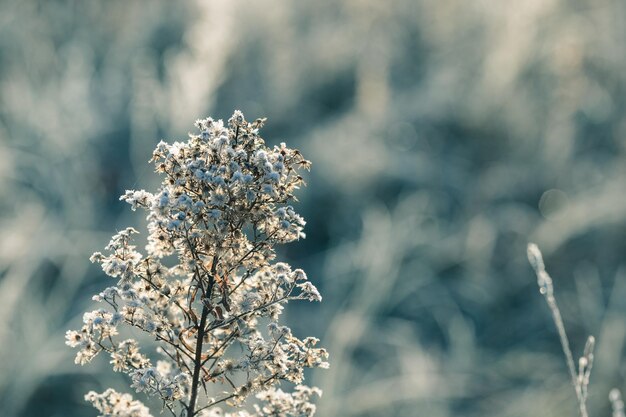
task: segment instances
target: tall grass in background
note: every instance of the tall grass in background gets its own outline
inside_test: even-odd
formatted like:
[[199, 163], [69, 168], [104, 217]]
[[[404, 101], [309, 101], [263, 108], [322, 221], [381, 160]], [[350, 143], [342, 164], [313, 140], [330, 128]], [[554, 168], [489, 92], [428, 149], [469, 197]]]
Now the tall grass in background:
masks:
[[537, 242], [554, 265], [554, 276], [572, 277], [559, 288], [559, 303], [570, 338], [578, 342], [593, 332], [597, 339], [588, 409], [611, 413], [605, 394], [625, 380], [622, 355], [626, 334], [626, 284], [622, 255], [626, 249], [625, 153], [625, 5], [612, 1], [463, 2], [450, 0], [332, 1], [327, 3], [218, 1], [177, 4], [160, 0], [132, 3], [76, 3], [6, 0], [0, 4], [0, 324], [0, 416], [90, 415], [81, 395], [86, 391], [125, 385], [116, 375], [103, 377], [106, 360], [77, 371], [63, 342], [64, 329], [76, 327], [90, 295], [103, 289], [101, 273], [86, 262], [91, 253], [107, 244], [111, 230], [143, 221], [129, 215], [116, 198], [135, 182], [152, 188], [146, 157], [162, 137], [183, 137], [194, 119], [208, 113], [224, 118], [235, 107], [273, 120], [266, 136], [288, 141], [316, 163], [301, 203], [308, 238], [279, 254], [292, 265], [303, 269], [326, 296], [323, 309], [292, 305], [285, 314], [295, 333], [320, 335], [333, 358], [333, 367], [325, 373], [311, 373], [309, 381], [325, 390], [317, 416], [415, 416], [415, 409], [428, 416], [558, 416], [576, 413], [557, 335], [542, 310], [523, 255], [528, 239]]

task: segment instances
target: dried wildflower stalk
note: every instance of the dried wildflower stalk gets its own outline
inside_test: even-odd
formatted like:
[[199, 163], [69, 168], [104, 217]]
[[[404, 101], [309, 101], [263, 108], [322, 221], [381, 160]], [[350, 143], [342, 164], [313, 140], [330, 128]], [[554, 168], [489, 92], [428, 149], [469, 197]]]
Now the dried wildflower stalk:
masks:
[[[592, 336], [588, 336], [583, 353], [578, 362], [578, 371], [575, 367], [573, 356], [560, 312], [554, 296], [554, 292], [552, 280], [546, 271], [545, 266], [541, 252], [535, 243], [529, 243], [527, 249], [528, 260], [535, 271], [537, 277], [540, 293], [544, 296], [553, 316], [553, 320], [557, 328], [572, 382], [574, 386], [579, 406], [579, 410], [581, 417], [588, 417], [586, 403], [588, 396], [588, 389], [591, 371], [593, 364], [594, 356], [595, 338]], [[624, 403], [620, 392], [616, 387], [609, 392], [609, 399], [611, 403], [613, 412], [612, 413], [613, 417], [625, 417], [624, 410]]]
[[[226, 416], [217, 405], [223, 403], [239, 408], [252, 393], [263, 402], [251, 411], [237, 411], [236, 416], [312, 416], [316, 410], [310, 399], [322, 391], [302, 385], [304, 368], [328, 367], [326, 350], [315, 347], [319, 340], [311, 337], [299, 340], [288, 327], [277, 324], [284, 305], [290, 300], [321, 301], [321, 296], [301, 269], [292, 270], [286, 263], [275, 263], [274, 245], [304, 238], [304, 220], [287, 203], [295, 199], [293, 192], [304, 183], [297, 171], [311, 167], [299, 152], [283, 145], [269, 149], [258, 133], [265, 119], [248, 123], [241, 112], [236, 111], [225, 126], [221, 120], [205, 119], [196, 122], [200, 134], [191, 134], [188, 142], [159, 143], [153, 155], [156, 171], [165, 177], [156, 194], [143, 191], [127, 191], [120, 199], [128, 202], [133, 210], [139, 207], [148, 211], [148, 242], [145, 256], [130, 242], [136, 230], [129, 228], [113, 236], [105, 254], [95, 253], [91, 259], [100, 264], [107, 275], [118, 279], [117, 285], [107, 288], [93, 298], [109, 307], [84, 314], [82, 330], [66, 332], [67, 345], [78, 348], [76, 363], [83, 365], [102, 352], [109, 354], [114, 371], [129, 374], [134, 390], [162, 399], [163, 409], [175, 416]], [[148, 408], [130, 396], [109, 389], [101, 394], [91, 392], [85, 397], [105, 416], [150, 416]], [[139, 342], [132, 339], [119, 340], [119, 326], [131, 326], [155, 338], [154, 352], [160, 359], [154, 364], [151, 356], [141, 352]], [[293, 393], [286, 393], [276, 387], [282, 380], [297, 384]]]
[[575, 365], [573, 356], [560, 312], [554, 294], [552, 279], [546, 271], [542, 255], [537, 245], [530, 243], [527, 249], [527, 255], [530, 263], [535, 271], [537, 278], [540, 292], [544, 297], [550, 309], [558, 332], [573, 386], [574, 386], [579, 406], [579, 410], [581, 417], [588, 417], [586, 402], [588, 395], [588, 386], [594, 357], [593, 353], [595, 344], [595, 338], [589, 335], [584, 349], [583, 356], [579, 358], [577, 371]]

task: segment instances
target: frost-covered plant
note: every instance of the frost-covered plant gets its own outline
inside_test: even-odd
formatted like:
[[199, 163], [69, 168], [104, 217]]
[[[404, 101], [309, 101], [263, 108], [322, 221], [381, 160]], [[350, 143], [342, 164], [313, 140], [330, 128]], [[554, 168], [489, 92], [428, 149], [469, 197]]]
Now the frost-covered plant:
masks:
[[[304, 221], [288, 203], [295, 200], [294, 193], [304, 182], [298, 171], [311, 167], [299, 152], [282, 144], [270, 150], [259, 135], [264, 119], [248, 123], [239, 110], [226, 123], [209, 118], [195, 122], [200, 134], [191, 134], [188, 142], [158, 143], [151, 160], [164, 179], [156, 193], [129, 190], [120, 199], [130, 203], [132, 209], [142, 208], [148, 212], [148, 242], [144, 255], [131, 242], [136, 229], [128, 228], [114, 235], [104, 254], [97, 252], [90, 259], [100, 264], [106, 274], [118, 280], [117, 285], [109, 287], [92, 298], [108, 307], [84, 313], [82, 329], [66, 333], [67, 344], [78, 349], [75, 361], [83, 366], [101, 352], [108, 354], [114, 371], [129, 374], [134, 390], [162, 399], [163, 408], [175, 416], [312, 416], [316, 410], [310, 399], [321, 390], [302, 385], [304, 368], [328, 367], [326, 349], [315, 347], [319, 340], [311, 336], [302, 340], [294, 336], [289, 328], [278, 323], [284, 305], [290, 300], [321, 301], [321, 296], [304, 272], [281, 262], [275, 262], [274, 245], [304, 238]], [[100, 395], [92, 391], [84, 397], [105, 416], [150, 416], [148, 409], [129, 395], [109, 389]], [[139, 329], [155, 340], [145, 351], [138, 340], [121, 338], [118, 329], [123, 326]], [[239, 408], [252, 393], [263, 403], [250, 411], [224, 412], [216, 405], [223, 403]], [[275, 388], [282, 380], [296, 384], [293, 394]]]
[[[574, 387], [581, 417], [588, 417], [587, 404], [589, 382], [594, 358], [594, 354], [595, 340], [594, 336], [588, 336], [582, 356], [578, 359], [578, 368], [576, 367], [568, 338], [558, 305], [554, 296], [554, 289], [552, 279], [545, 269], [545, 266], [542, 254], [537, 245], [533, 243], [529, 243], [527, 247], [527, 256], [530, 263], [536, 274], [540, 292], [544, 297], [552, 314], [553, 320], [557, 329], [569, 372], [572, 384]], [[609, 397], [613, 410], [613, 417], [624, 417], [624, 404], [622, 400], [620, 391], [615, 388], [610, 392]]]

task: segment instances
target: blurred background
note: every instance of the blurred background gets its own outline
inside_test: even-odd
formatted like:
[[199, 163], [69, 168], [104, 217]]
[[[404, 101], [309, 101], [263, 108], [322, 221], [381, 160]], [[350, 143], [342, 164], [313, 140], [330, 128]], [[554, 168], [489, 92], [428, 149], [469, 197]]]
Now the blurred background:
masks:
[[198, 117], [228, 118], [237, 107], [249, 118], [269, 117], [263, 136], [270, 145], [285, 141], [314, 162], [298, 207], [307, 220], [307, 239], [283, 248], [280, 257], [306, 271], [325, 296], [322, 304], [291, 304], [285, 316], [297, 336], [319, 335], [331, 354], [331, 370], [310, 373], [308, 382], [325, 390], [318, 404], [318, 417], [413, 416], [573, 416], [578, 410], [556, 332], [526, 257], [526, 243], [534, 240], [544, 252], [576, 357], [581, 354], [588, 333], [598, 338], [589, 403], [592, 415], [609, 415], [609, 388], [626, 388], [626, 95], [626, 3], [618, 0], [477, 0], [451, 0], [205, 1], [171, 2], [167, 0], [86, 2], [0, 0], [0, 416], [96, 416], [82, 400], [86, 390], [127, 386], [103, 359], [83, 368], [73, 364], [74, 351], [64, 345], [65, 329], [78, 327], [82, 312], [94, 306], [89, 296], [111, 283], [87, 258], [105, 246], [113, 232], [131, 224], [141, 230], [145, 217], [117, 199], [128, 188], [155, 189], [158, 179], [147, 162], [157, 141], [184, 139]]

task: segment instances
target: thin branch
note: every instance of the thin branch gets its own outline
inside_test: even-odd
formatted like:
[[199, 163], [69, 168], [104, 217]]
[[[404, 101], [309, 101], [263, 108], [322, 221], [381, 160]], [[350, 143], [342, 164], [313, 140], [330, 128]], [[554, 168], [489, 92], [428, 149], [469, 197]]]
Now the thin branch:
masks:
[[[583, 375], [578, 375], [576, 369], [574, 359], [561, 314], [555, 299], [552, 279], [546, 271], [541, 252], [536, 244], [530, 243], [527, 249], [527, 255], [530, 263], [536, 274], [539, 288], [547, 303], [552, 314], [553, 320], [557, 329], [572, 383], [574, 387], [579, 406], [579, 410], [581, 417], [588, 417], [587, 407], [586, 409], [587, 387], [581, 382]], [[589, 349], [593, 350], [593, 338], [591, 337], [588, 342]], [[590, 365], [588, 370], [581, 369], [581, 372], [590, 372]], [[586, 375], [587, 383], [589, 375]]]

